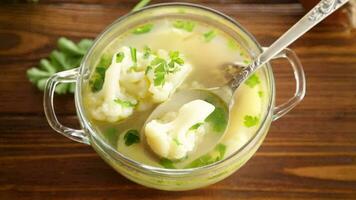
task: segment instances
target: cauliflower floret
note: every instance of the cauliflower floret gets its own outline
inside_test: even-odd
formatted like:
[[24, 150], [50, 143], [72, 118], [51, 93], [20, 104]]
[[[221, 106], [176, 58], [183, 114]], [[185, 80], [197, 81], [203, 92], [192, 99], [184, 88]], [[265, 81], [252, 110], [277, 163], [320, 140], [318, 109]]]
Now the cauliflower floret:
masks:
[[[174, 71], [172, 68], [172, 72], [166, 73], [164, 69], [161, 64], [163, 61], [163, 63], [167, 60], [172, 59], [172, 55], [169, 55], [166, 51], [162, 50], [158, 50], [157, 54], [159, 55], [155, 58], [162, 58], [161, 63], [159, 59], [153, 60], [156, 64], [152, 69], [147, 71], [147, 77], [150, 83], [149, 91], [152, 95], [152, 101], [156, 103], [162, 102], [168, 99], [170, 95], [174, 93], [176, 89], [180, 86], [192, 70], [192, 66], [188, 63], [184, 62], [180, 64], [173, 63], [178, 66]], [[184, 56], [180, 56], [180, 59], [184, 60]], [[179, 57], [179, 54], [175, 55]]]
[[[160, 156], [166, 158], [174, 160], [184, 158], [188, 153], [192, 151], [197, 144], [199, 139], [205, 132], [204, 128], [192, 128], [195, 126], [200, 124], [198, 123], [203, 123], [206, 118], [215, 110], [215, 106], [205, 101], [201, 100], [194, 100], [183, 105], [176, 114], [176, 116], [171, 113], [167, 113], [168, 117], [167, 115], [164, 120], [153, 120], [147, 123], [145, 127], [145, 134], [148, 144], [155, 153]], [[169, 120], [169, 122], [165, 122]]]
[[120, 63], [116, 62], [116, 55], [112, 58], [112, 63], [105, 73], [105, 81], [102, 90], [96, 94], [94, 94], [96, 99], [100, 99], [102, 101], [96, 101], [97, 103], [92, 110], [92, 116], [96, 119], [105, 121], [114, 122], [124, 118], [126, 118], [132, 114], [135, 104], [137, 104], [137, 100], [132, 97], [125, 92], [125, 89], [120, 87], [121, 68], [131, 62], [128, 58], [124, 58]]
[[[182, 83], [191, 70], [191, 66], [182, 59], [178, 52], [168, 53], [164, 50], [160, 50], [156, 53], [152, 53], [150, 49], [148, 54], [146, 48], [144, 52], [137, 51], [135, 48], [121, 47], [113, 57], [110, 65], [105, 72], [105, 77], [102, 89], [99, 92], [90, 94], [91, 104], [91, 113], [93, 118], [99, 120], [113, 122], [124, 119], [130, 116], [136, 108], [141, 111], [149, 109], [153, 104], [162, 102], [168, 99]], [[160, 78], [161, 83], [157, 86], [157, 77]], [[163, 66], [162, 71], [156, 69]]]

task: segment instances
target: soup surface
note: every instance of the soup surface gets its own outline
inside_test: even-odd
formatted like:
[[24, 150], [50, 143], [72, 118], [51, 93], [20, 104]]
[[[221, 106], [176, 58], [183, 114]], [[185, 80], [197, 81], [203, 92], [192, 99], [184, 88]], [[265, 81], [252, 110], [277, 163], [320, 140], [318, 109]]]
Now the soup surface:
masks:
[[[261, 71], [257, 72], [241, 85], [234, 97], [235, 101], [230, 111], [230, 120], [228, 124], [224, 105], [220, 102], [210, 102], [215, 106], [215, 110], [204, 120], [217, 129], [227, 126], [226, 132], [220, 143], [213, 148], [208, 147], [204, 148], [204, 142], [198, 143], [196, 149], [214, 149], [201, 156], [196, 157], [189, 154], [182, 159], [172, 160], [158, 156], [151, 150], [142, 133], [146, 119], [158, 104], [165, 101], [174, 92], [188, 88], [208, 88], [222, 86], [229, 82], [234, 70], [226, 68], [226, 62], [238, 62], [246, 65], [251, 62], [251, 58], [246, 50], [236, 41], [226, 33], [202, 22], [180, 19], [164, 18], [158, 20], [147, 22], [136, 27], [117, 37], [103, 52], [92, 71], [90, 80], [85, 83], [83, 94], [84, 103], [86, 114], [97, 132], [101, 134], [105, 141], [116, 149], [122, 154], [138, 162], [148, 165], [166, 168], [191, 168], [203, 166], [220, 160], [234, 152], [244, 145], [257, 130], [266, 111], [267, 101], [266, 81]], [[163, 83], [156, 83], [159, 74], [142, 61], [146, 55], [152, 63], [155, 58], [164, 54], [168, 58], [167, 62], [172, 61], [173, 54], [184, 62], [176, 61], [176, 66], [180, 67], [177, 72], [167, 73], [164, 77]], [[111, 62], [130, 63], [133, 71], [141, 74], [136, 82], [124, 81], [125, 74], [115, 71]], [[112, 95], [116, 97], [115, 102], [120, 104], [122, 109], [117, 111], [111, 107], [104, 109], [102, 105], [104, 89], [108, 96]], [[158, 96], [160, 88], [164, 88], [164, 83], [173, 83], [171, 89], [166, 91], [166, 97]], [[121, 92], [106, 83], [116, 78], [120, 82]], [[129, 98], [125, 96], [124, 100], [116, 98], [121, 95], [122, 91], [136, 98]], [[207, 132], [204, 136], [204, 140], [212, 138], [214, 133]], [[150, 88], [159, 90], [156, 95]], [[135, 63], [141, 63], [142, 66], [134, 66]], [[123, 115], [114, 115], [122, 111]], [[109, 93], [116, 90], [116, 95]], [[153, 77], [149, 78], [151, 72]], [[204, 100], [209, 102], [209, 98]], [[108, 115], [111, 111], [113, 115]]]

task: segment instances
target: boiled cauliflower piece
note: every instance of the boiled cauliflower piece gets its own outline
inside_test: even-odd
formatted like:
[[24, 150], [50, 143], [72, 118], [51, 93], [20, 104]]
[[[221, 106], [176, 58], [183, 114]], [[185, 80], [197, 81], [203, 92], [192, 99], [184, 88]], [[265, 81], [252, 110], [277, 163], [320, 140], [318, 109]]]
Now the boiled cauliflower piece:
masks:
[[[147, 71], [147, 77], [150, 83], [149, 89], [149, 93], [151, 93], [153, 102], [158, 103], [163, 102], [168, 99], [170, 95], [174, 93], [176, 89], [180, 86], [191, 71], [193, 67], [189, 63], [185, 62], [180, 65], [176, 63], [177, 69], [170, 73], [167, 73], [159, 77], [162, 73], [163, 69], [160, 64], [164, 61], [171, 59], [172, 56], [167, 53], [166, 51], [162, 50], [158, 50], [157, 55], [159, 56], [152, 60], [153, 62], [158, 61], [153, 65], [151, 70]], [[162, 58], [161, 63], [157, 58]], [[181, 56], [181, 59], [184, 60], [184, 56]]]
[[105, 121], [114, 122], [126, 118], [132, 114], [135, 104], [137, 104], [137, 100], [126, 93], [124, 88], [120, 88], [120, 81], [122, 66], [129, 65], [131, 61], [127, 58], [125, 58], [120, 62], [116, 62], [116, 55], [112, 58], [112, 63], [105, 73], [105, 81], [102, 89], [98, 94], [94, 94], [96, 99], [100, 99], [99, 101], [97, 100], [97, 104], [92, 111], [92, 115], [95, 119]]
[[191, 128], [195, 125], [199, 123], [203, 123], [206, 118], [213, 112], [215, 108], [214, 105], [202, 100], [194, 100], [183, 105], [176, 114], [168, 113], [166, 118], [170, 118], [168, 123], [166, 119], [162, 120], [153, 120], [147, 123], [145, 127], [145, 133], [146, 139], [148, 144], [155, 153], [161, 157], [174, 160], [180, 159], [186, 157], [189, 152], [193, 151], [199, 139], [203, 135], [205, 131], [202, 125], [201, 127], [195, 129]]
[[[169, 98], [182, 83], [191, 70], [191, 65], [183, 60], [183, 57], [178, 52], [170, 53], [163, 50], [159, 50], [154, 53], [146, 50], [137, 52], [136, 48], [128, 47], [121, 47], [118, 51], [112, 58], [111, 64], [105, 72], [105, 77], [102, 89], [99, 92], [90, 94], [91, 102], [91, 114], [94, 119], [102, 121], [115, 122], [126, 118], [133, 114], [135, 109], [142, 111], [151, 108], [154, 104], [163, 102]], [[161, 81], [159, 85], [156, 84], [158, 79]], [[163, 69], [160, 71], [156, 68]]]

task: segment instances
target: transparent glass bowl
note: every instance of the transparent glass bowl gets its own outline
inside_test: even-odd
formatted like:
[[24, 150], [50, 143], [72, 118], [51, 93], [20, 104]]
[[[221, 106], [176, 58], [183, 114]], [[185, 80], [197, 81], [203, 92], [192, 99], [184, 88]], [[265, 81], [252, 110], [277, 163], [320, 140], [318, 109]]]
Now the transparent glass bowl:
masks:
[[[271, 67], [268, 63], [261, 71], [267, 84], [268, 103], [266, 108], [265, 115], [261, 119], [262, 123], [253, 136], [240, 148], [235, 152], [224, 159], [213, 164], [197, 168], [189, 169], [167, 169], [148, 166], [137, 162], [126, 157], [104, 141], [102, 137], [95, 130], [86, 116], [83, 106], [82, 92], [83, 82], [89, 78], [90, 71], [95, 62], [99, 57], [104, 48], [117, 37], [127, 30], [137, 25], [156, 18], [169, 17], [176, 17], [196, 20], [204, 22], [216, 27], [224, 31], [234, 38], [240, 45], [248, 51], [253, 59], [264, 50], [258, 43], [253, 36], [234, 20], [227, 16], [215, 10], [195, 4], [179, 3], [166, 3], [153, 5], [122, 17], [117, 20], [100, 34], [78, 68], [58, 73], [52, 76], [48, 81], [45, 89], [44, 100], [44, 110], [49, 123], [54, 130], [75, 141], [91, 145], [102, 158], [117, 171], [124, 176], [133, 181], [148, 187], [164, 190], [188, 190], [198, 188], [212, 184], [223, 179], [241, 167], [256, 151], [261, 144], [267, 132], [272, 121], [277, 119], [285, 114], [301, 101], [305, 94], [305, 79], [303, 70], [299, 60], [293, 51], [287, 49], [280, 53], [276, 58], [286, 58], [290, 63], [293, 69], [296, 82], [296, 90], [294, 96], [282, 105], [275, 107], [275, 83]], [[63, 125], [58, 121], [54, 111], [53, 101], [55, 88], [58, 83], [68, 83], [71, 82], [76, 82], [75, 101], [76, 109], [82, 128], [81, 130], [72, 129]]]

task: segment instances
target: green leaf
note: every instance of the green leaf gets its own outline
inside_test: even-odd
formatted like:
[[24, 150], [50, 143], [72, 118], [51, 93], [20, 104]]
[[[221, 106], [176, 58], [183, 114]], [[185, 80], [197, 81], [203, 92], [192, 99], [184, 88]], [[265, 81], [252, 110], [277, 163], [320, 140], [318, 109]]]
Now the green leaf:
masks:
[[157, 86], [164, 85], [165, 81], [166, 71], [164, 64], [159, 64], [158, 67], [155, 68], [154, 73], [154, 85]]
[[264, 95], [263, 91], [258, 91], [258, 96], [262, 98]]
[[139, 133], [138, 131], [134, 129], [131, 129], [127, 131], [124, 137], [125, 143], [125, 145], [130, 146], [133, 144], [138, 143], [140, 142], [140, 138]]
[[148, 46], [145, 46], [144, 49], [144, 59], [148, 59], [152, 51]]
[[136, 48], [132, 47], [130, 47], [130, 52], [132, 61], [135, 63], [137, 63], [137, 52]]
[[124, 58], [124, 53], [122, 52], [120, 52], [116, 54], [116, 63], [121, 63]]
[[260, 84], [260, 80], [258, 76], [255, 74], [251, 75], [245, 82], [245, 84], [249, 86], [251, 88], [255, 87], [257, 84]]
[[170, 160], [165, 158], [161, 158], [163, 159], [160, 159], [159, 164], [165, 168], [170, 169], [176, 169], [176, 167], [175, 167], [173, 162]]
[[246, 115], [244, 118], [244, 126], [248, 127], [249, 128], [257, 125], [259, 121], [259, 118], [256, 116]]
[[114, 100], [115, 102], [119, 104], [123, 107], [127, 108], [131, 107], [135, 107], [137, 104], [138, 103], [133, 103], [129, 101], [122, 100], [118, 98]]
[[174, 138], [173, 141], [177, 146], [182, 145], [182, 143], [176, 138]]
[[42, 68], [40, 69], [46, 70], [49, 74], [53, 74], [57, 71], [55, 66], [54, 66], [50, 63], [48, 59], [41, 59], [39, 65]]
[[131, 12], [134, 12], [139, 10], [146, 6], [150, 1], [151, 0], [142, 0], [137, 4], [135, 4], [137, 5], [133, 8]]
[[188, 21], [178, 20], [173, 23], [173, 27], [175, 27], [175, 28], [184, 30], [188, 32], [192, 32], [195, 26], [195, 23], [191, 21]]
[[215, 39], [216, 33], [214, 30], [210, 30], [210, 31], [204, 33], [203, 35], [206, 42], [210, 42], [214, 37]]
[[142, 25], [134, 29], [132, 33], [135, 34], [142, 34], [150, 32], [154, 25], [152, 24], [144, 24], [146, 25]]
[[220, 143], [215, 147], [213, 151], [206, 154], [200, 157], [193, 161], [184, 168], [195, 168], [205, 166], [214, 163], [223, 159], [225, 155], [226, 151], [226, 147], [225, 145]]
[[87, 39], [83, 39], [78, 43], [78, 47], [82, 50], [81, 51], [87, 52], [89, 49], [93, 44], [93, 40]]
[[189, 130], [196, 130], [205, 123], [201, 122], [199, 123], [197, 123], [191, 127], [190, 128]]
[[227, 112], [224, 108], [220, 107], [215, 107], [214, 111], [206, 118], [205, 122], [210, 123], [212, 127], [213, 131], [220, 133], [224, 132], [227, 126], [228, 121], [227, 120]]
[[81, 49], [72, 41], [64, 37], [60, 37], [57, 43], [59, 50], [63, 52], [64, 53], [75, 56], [82, 56], [84, 55], [86, 51]]

